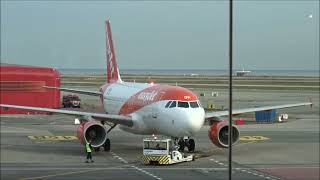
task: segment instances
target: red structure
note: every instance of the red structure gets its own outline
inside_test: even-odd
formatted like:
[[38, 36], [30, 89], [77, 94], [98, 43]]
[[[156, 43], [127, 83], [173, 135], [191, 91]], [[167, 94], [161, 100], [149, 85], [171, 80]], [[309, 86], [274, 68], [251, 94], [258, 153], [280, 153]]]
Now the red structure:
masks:
[[[60, 87], [60, 73], [56, 69], [52, 68], [38, 67], [17, 65], [1, 64], [0, 69], [0, 103], [3, 104], [21, 105], [28, 106], [40, 107], [53, 108], [60, 108], [60, 90], [42, 88], [45, 86], [49, 86]], [[43, 112], [29, 111], [25, 110], [11, 109], [4, 109], [0, 108], [0, 114], [44, 114]]]
[[235, 119], [235, 124], [238, 125], [244, 125], [245, 124], [245, 120], [241, 118], [236, 120]]

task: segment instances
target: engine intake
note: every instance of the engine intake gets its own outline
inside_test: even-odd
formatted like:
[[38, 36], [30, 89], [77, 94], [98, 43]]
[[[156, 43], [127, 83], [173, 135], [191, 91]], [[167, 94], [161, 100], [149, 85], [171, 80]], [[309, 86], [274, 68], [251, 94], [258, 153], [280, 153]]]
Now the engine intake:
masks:
[[[217, 121], [219, 122], [214, 122], [211, 126], [208, 131], [208, 135], [213, 144], [214, 144], [219, 147], [226, 148], [228, 147], [228, 121]], [[233, 126], [232, 127], [232, 145], [233, 145], [239, 141], [240, 133], [237, 127]]]
[[80, 125], [77, 129], [77, 136], [81, 143], [84, 144], [87, 142], [91, 141], [92, 148], [93, 147], [98, 147], [102, 146], [105, 142], [107, 138], [107, 131], [104, 126], [100, 123], [94, 120], [90, 120], [90, 121], [80, 124]]

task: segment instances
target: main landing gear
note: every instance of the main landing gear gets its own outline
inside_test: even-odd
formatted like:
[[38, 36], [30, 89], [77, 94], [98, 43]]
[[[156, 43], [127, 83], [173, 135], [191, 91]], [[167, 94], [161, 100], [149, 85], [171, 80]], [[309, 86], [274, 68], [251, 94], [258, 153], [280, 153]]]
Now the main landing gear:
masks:
[[178, 149], [181, 153], [182, 151], [183, 153], [186, 146], [189, 152], [194, 152], [195, 148], [195, 143], [194, 139], [192, 139], [188, 137], [189, 138], [180, 138], [178, 142], [179, 149]]
[[101, 147], [103, 147], [104, 151], [108, 151], [106, 152], [110, 151], [111, 147], [111, 144], [110, 139], [106, 139], [105, 143], [100, 147], [98, 147], [94, 148], [95, 153], [96, 152], [99, 152]]
[[107, 139], [103, 146], [105, 152], [106, 151], [110, 151], [111, 145], [110, 139]]
[[[102, 146], [104, 150], [105, 151], [109, 152], [111, 148], [111, 142], [109, 138], [107, 138], [105, 142]], [[115, 124], [111, 125], [104, 122], [100, 122], [104, 125], [106, 124], [110, 126], [110, 128], [106, 133], [108, 134], [112, 129], [116, 127], [117, 124]], [[97, 147], [93, 149], [97, 152], [100, 151], [100, 147]]]

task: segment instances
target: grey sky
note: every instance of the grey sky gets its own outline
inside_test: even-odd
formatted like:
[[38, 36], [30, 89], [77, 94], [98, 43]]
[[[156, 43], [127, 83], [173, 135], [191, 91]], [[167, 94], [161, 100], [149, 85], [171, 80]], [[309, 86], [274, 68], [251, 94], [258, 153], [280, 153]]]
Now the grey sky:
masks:
[[[120, 68], [129, 69], [226, 69], [228, 60], [227, 51], [228, 33], [228, 1], [204, 1], [200, 2], [182, 1], [171, 2], [165, 1], [131, 1], [127, 2], [79, 1], [60, 2], [40, 1], [29, 2], [25, 1], [1, 1], [1, 62], [21, 64], [70, 68], [103, 68], [105, 64], [105, 45], [104, 22], [106, 18], [110, 16], [117, 58]], [[235, 68], [279, 70], [277, 69], [314, 70], [319, 69], [319, 1], [271, 1], [236, 1], [235, 6], [236, 25], [235, 34], [236, 39], [235, 50]], [[308, 17], [312, 13], [312, 18]]]

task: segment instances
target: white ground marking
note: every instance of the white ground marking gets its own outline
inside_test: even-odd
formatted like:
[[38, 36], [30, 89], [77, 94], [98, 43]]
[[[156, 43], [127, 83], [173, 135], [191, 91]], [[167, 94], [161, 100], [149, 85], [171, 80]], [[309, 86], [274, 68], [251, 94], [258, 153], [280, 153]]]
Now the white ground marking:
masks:
[[1, 145], [1, 147], [5, 147], [4, 148], [13, 146], [15, 145], [9, 144], [5, 145]]
[[35, 143], [40, 144], [47, 143], [44, 141], [38, 141]]
[[[278, 180], [282, 178], [275, 177], [268, 174], [265, 174], [258, 171], [253, 171], [248, 169], [240, 168], [235, 168], [235, 170], [239, 171], [252, 175], [264, 178], [274, 180]], [[219, 165], [223, 166], [227, 166], [227, 165], [223, 163], [213, 159], [210, 159], [210, 161], [212, 161]]]
[[[162, 180], [162, 178], [156, 176], [151, 173], [146, 171], [142, 169], [132, 165], [131, 167], [141, 172], [154, 178], [158, 180]], [[110, 152], [114, 158], [116, 158], [122, 162], [126, 164], [128, 164], [128, 161], [124, 160], [124, 159], [113, 152], [112, 151]]]
[[[125, 168], [123, 167], [128, 167], [132, 168], [131, 166], [127, 165], [123, 165], [120, 167], [108, 167], [104, 168], [90, 167], [1, 167], [1, 170], [6, 171], [36, 171], [34, 170], [40, 171], [59, 170], [122, 170]], [[172, 170], [196, 170], [194, 169], [201, 170], [205, 170], [210, 171], [208, 170], [221, 171], [225, 171], [229, 168], [200, 168], [188, 167], [190, 168], [182, 167], [167, 167], [163, 168], [159, 167], [160, 168], [156, 168], [156, 170], [161, 170], [165, 171]], [[150, 174], [152, 174], [145, 170], [155, 170], [155, 168], [144, 168], [140, 170], [142, 170]]]
[[156, 176], [142, 169], [135, 166], [130, 166], [133, 168], [139, 171], [152, 177], [158, 180], [162, 180], [162, 178]]
[[113, 152], [111, 152], [112, 156], [117, 159], [126, 164], [128, 164], [128, 161], [124, 160], [124, 159]]

